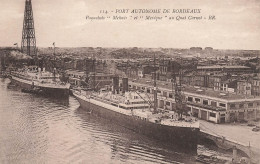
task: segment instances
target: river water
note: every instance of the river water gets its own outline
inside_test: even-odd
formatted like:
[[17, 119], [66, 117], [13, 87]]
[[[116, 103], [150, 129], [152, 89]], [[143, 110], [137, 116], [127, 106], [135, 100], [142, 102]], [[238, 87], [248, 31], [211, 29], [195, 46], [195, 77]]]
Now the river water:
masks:
[[[68, 99], [53, 99], [27, 93], [22, 93], [19, 88], [12, 86], [9, 79], [0, 79], [0, 163], [95, 163], [173, 163], [195, 163], [195, 156], [167, 149], [155, 141], [129, 130], [114, 124], [110, 123], [104, 119], [93, 116], [89, 114], [78, 106], [80, 105], [75, 98], [71, 97]], [[208, 152], [215, 154], [226, 156], [225, 154], [201, 145], [198, 145], [198, 152]]]

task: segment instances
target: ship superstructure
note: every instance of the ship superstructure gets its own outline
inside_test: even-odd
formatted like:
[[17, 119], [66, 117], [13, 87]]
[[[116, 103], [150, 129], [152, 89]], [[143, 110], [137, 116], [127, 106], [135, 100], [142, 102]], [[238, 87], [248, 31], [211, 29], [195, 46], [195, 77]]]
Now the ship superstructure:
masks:
[[[169, 125], [169, 126], [173, 125], [183, 127], [188, 127], [197, 128], [199, 127], [199, 123], [196, 119], [192, 117], [187, 116], [182, 118], [185, 120], [179, 120], [178, 115], [178, 114], [173, 111], [166, 111], [163, 113], [154, 113], [154, 110], [148, 102], [143, 99], [147, 98], [147, 94], [134, 92], [127, 92], [123, 94], [114, 94], [110, 91], [97, 92], [83, 91], [75, 91], [73, 92], [75, 96], [90, 102], [90, 100], [97, 102], [99, 101], [112, 107], [111, 110], [131, 116], [136, 117], [140, 119], [156, 123], [160, 123], [164, 125]], [[153, 100], [152, 98], [149, 100]]]
[[24, 89], [31, 91], [38, 92], [46, 95], [67, 97], [69, 96], [69, 92], [70, 84], [66, 83], [60, 81], [59, 77], [56, 73], [52, 73], [47, 71], [45, 71], [44, 67], [43, 70], [42, 70], [36, 66], [30, 66], [25, 68], [14, 71], [11, 72], [11, 78], [12, 82], [16, 83]]

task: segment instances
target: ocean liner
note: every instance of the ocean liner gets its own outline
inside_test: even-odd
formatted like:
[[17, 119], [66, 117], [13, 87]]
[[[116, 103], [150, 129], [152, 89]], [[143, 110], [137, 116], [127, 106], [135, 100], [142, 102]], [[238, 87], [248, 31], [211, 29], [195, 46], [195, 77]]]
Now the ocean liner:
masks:
[[36, 66], [29, 66], [29, 67], [17, 70], [18, 71], [12, 71], [10, 75], [12, 83], [16, 84], [22, 88], [22, 91], [26, 92], [37, 93], [44, 95], [56, 97], [62, 98], [60, 97], [67, 97], [69, 96], [69, 92], [70, 84], [66, 83], [60, 81], [59, 76], [54, 73], [48, 72], [43, 68], [43, 70], [42, 70]]
[[157, 97], [149, 95], [136, 91], [128, 91], [128, 79], [123, 77], [122, 84], [123, 88], [120, 92], [119, 85], [119, 77], [113, 77], [113, 85], [112, 89], [103, 89], [98, 92], [90, 91], [77, 90], [73, 90], [73, 94], [79, 102], [81, 107], [89, 111], [91, 114], [99, 116], [109, 120], [121, 126], [123, 126], [134, 131], [145, 135], [156, 140], [160, 141], [166, 145], [171, 147], [175, 149], [192, 152], [197, 152], [197, 144], [199, 132], [199, 122], [194, 118], [187, 116], [183, 116], [182, 119], [179, 119], [177, 112], [172, 111], [168, 111], [158, 112], [160, 109], [156, 107], [156, 102]]

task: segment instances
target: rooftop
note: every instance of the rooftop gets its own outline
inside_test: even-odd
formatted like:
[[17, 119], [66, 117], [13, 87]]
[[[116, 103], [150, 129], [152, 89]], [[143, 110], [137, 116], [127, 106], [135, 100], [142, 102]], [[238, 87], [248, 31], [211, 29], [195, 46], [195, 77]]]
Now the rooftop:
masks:
[[[240, 99], [247, 100], [259, 100], [260, 102], [260, 97], [257, 97], [246, 95], [234, 93], [228, 92], [230, 93], [224, 92], [216, 91], [210, 88], [206, 88], [195, 86], [193, 86], [183, 85], [183, 89], [182, 89], [184, 93], [192, 94], [201, 95], [214, 98], [215, 99], [217, 98], [223, 100], [221, 101], [232, 100], [242, 100]], [[129, 80], [129, 83], [144, 84], [145, 86], [149, 86], [153, 87], [153, 80], [149, 79], [135, 79], [133, 80]], [[160, 90], [161, 89], [173, 90], [172, 88], [172, 84], [171, 82], [161, 81], [156, 81], [158, 89]]]
[[85, 72], [77, 70], [67, 70], [64, 72], [72, 74], [77, 74], [84, 75], [85, 73]]
[[225, 69], [223, 68], [228, 69], [240, 69], [245, 68], [250, 69], [250, 67], [237, 65], [238, 66], [232, 66], [234, 65], [230, 66], [228, 65], [222, 66], [218, 65], [215, 65], [211, 66], [198, 66], [197, 69]]

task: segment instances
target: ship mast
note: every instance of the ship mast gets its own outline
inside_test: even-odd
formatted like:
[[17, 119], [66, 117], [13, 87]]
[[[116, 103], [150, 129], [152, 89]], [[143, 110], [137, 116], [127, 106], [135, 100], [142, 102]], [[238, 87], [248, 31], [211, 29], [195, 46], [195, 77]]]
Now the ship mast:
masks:
[[[185, 102], [183, 102], [182, 89], [182, 69], [181, 64], [176, 65], [179, 67], [175, 68], [177, 67], [172, 67], [173, 71], [172, 69], [173, 75], [173, 80], [175, 92], [175, 103], [176, 103], [175, 105], [176, 109], [175, 109], [178, 114], [181, 120], [182, 118], [182, 116], [185, 109], [182, 109], [186, 107], [185, 104]], [[177, 70], [174, 70], [175, 69]]]
[[96, 78], [95, 80], [96, 76], [96, 72], [95, 63], [95, 57], [93, 53], [92, 60], [92, 70], [94, 74], [93, 75], [93, 90], [96, 91]]
[[156, 67], [155, 58], [155, 53], [154, 55], [154, 113], [155, 113], [159, 112], [157, 110], [157, 93], [156, 78], [156, 72], [155, 65]]
[[54, 78], [54, 81], [56, 81], [56, 69], [55, 65], [56, 61], [55, 48], [55, 41], [53, 44], [53, 49], [54, 63], [54, 71], [53, 69], [54, 73], [53, 71]]

